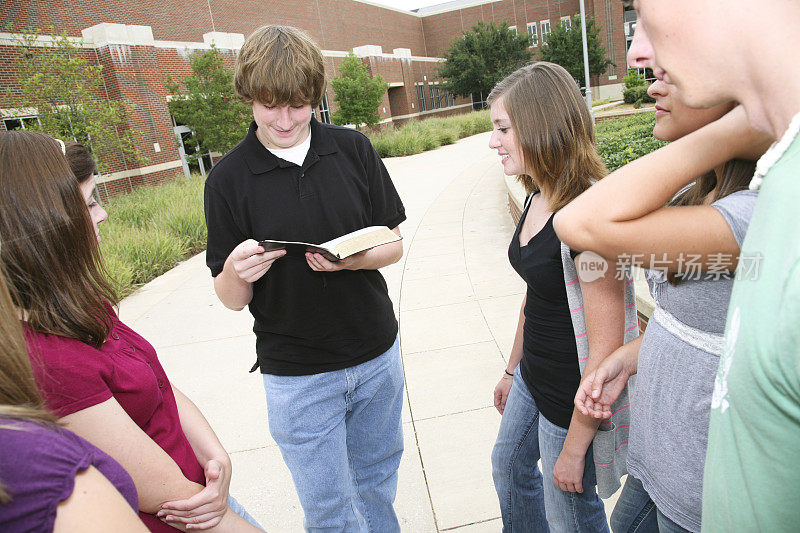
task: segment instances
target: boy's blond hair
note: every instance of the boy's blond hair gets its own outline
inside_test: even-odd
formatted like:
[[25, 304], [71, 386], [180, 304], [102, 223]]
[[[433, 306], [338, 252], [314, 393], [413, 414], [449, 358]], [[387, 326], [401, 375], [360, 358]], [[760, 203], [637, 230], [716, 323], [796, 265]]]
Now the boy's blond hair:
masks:
[[237, 58], [234, 79], [235, 90], [242, 101], [250, 105], [254, 101], [270, 106], [311, 104], [314, 108], [321, 102], [325, 89], [325, 73], [322, 53], [314, 41], [303, 31], [291, 26], [269, 25], [257, 29], [246, 40]]

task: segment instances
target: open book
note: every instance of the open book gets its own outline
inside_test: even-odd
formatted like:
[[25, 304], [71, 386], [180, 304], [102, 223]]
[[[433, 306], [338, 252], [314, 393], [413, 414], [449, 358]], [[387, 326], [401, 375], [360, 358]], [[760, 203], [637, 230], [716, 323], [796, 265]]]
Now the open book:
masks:
[[258, 243], [267, 251], [285, 249], [288, 254], [303, 255], [307, 252], [320, 253], [331, 262], [337, 262], [349, 256], [374, 247], [397, 241], [402, 239], [387, 226], [371, 226], [347, 234], [321, 244], [314, 244], [302, 242], [271, 240], [263, 240]]

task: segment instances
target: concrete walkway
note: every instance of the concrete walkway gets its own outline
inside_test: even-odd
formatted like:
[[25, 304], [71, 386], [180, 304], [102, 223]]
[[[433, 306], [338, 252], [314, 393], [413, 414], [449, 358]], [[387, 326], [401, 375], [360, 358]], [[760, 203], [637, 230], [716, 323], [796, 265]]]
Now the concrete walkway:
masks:
[[[400, 470], [396, 507], [403, 531], [416, 532], [456, 531], [465, 532], [500, 531], [499, 509], [491, 478], [490, 455], [501, 417], [492, 406], [492, 390], [502, 374], [512, 343], [525, 285], [508, 264], [506, 249], [514, 229], [506, 205], [506, 190], [498, 158], [488, 147], [488, 134], [478, 135], [428, 153], [385, 161], [406, 206], [408, 220], [401, 225], [406, 252], [400, 262], [383, 270], [399, 317], [407, 395], [403, 416], [405, 451]], [[121, 317], [155, 346], [173, 384], [194, 400], [209, 419], [233, 459], [234, 471], [231, 492], [270, 531], [302, 531], [302, 513], [289, 473], [268, 431], [264, 396], [260, 376], [246, 373], [255, 359], [251, 315], [227, 310], [216, 299], [202, 253], [182, 264], [121, 302]]]

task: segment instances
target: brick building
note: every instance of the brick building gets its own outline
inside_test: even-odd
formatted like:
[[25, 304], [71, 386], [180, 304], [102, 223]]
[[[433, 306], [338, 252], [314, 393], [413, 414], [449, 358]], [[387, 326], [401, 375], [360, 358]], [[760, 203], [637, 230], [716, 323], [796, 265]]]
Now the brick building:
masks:
[[[177, 5], [149, 0], [122, 2], [107, 0], [19, 0], [1, 3], [2, 20], [12, 24], [13, 31], [34, 30], [65, 32], [79, 44], [90, 62], [103, 65], [105, 98], [120, 98], [134, 104], [125, 125], [142, 133], [138, 149], [148, 162], [141, 166], [119, 159], [101, 179], [103, 192], [112, 194], [175, 175], [182, 166], [181, 144], [174, 140], [182, 128], [174, 124], [167, 105], [166, 77], [181, 78], [189, 73], [188, 57], [193, 51], [207, 49], [213, 44], [232, 62], [246, 35], [261, 25], [272, 23], [292, 25], [306, 30], [323, 49], [328, 77], [337, 76], [337, 67], [350, 49], [369, 66], [372, 73], [380, 75], [390, 84], [379, 110], [383, 123], [397, 123], [411, 118], [456, 113], [472, 108], [472, 100], [453, 96], [440, 88], [436, 71], [445, 47], [479, 20], [508, 23], [515, 31], [533, 34], [538, 44], [556, 24], [565, 23], [579, 11], [579, 0], [459, 0], [409, 12], [381, 6], [362, 0], [287, 0], [267, 3], [262, 0], [187, 0]], [[620, 0], [586, 0], [587, 13], [597, 20], [607, 55], [617, 65], [593, 82], [595, 97], [603, 98], [621, 93], [620, 82], [625, 73], [626, 23]], [[35, 110], [13, 109], [6, 90], [15, 90], [13, 59], [18, 53], [14, 34], [0, 33], [0, 130], [22, 128], [35, 117]], [[316, 116], [329, 121], [333, 97], [330, 87]]]

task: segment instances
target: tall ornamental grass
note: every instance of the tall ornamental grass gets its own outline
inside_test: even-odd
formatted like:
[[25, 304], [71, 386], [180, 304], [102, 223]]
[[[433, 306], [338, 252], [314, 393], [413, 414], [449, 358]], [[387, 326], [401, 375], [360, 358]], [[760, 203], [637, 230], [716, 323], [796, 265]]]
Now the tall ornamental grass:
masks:
[[367, 134], [376, 150], [381, 157], [394, 157], [411, 155], [434, 149], [440, 146], [452, 144], [462, 138], [487, 131], [492, 128], [488, 110], [480, 111], [440, 118], [432, 118], [420, 121], [412, 120], [395, 129], [389, 129], [376, 133]]
[[128, 194], [111, 199], [105, 206], [110, 218], [101, 225], [101, 250], [106, 268], [120, 296], [125, 297], [137, 288], [174, 267], [177, 263], [203, 250], [206, 245], [206, 229], [203, 208], [203, 179], [196, 175], [188, 179], [182, 177], [160, 185], [140, 188]]

